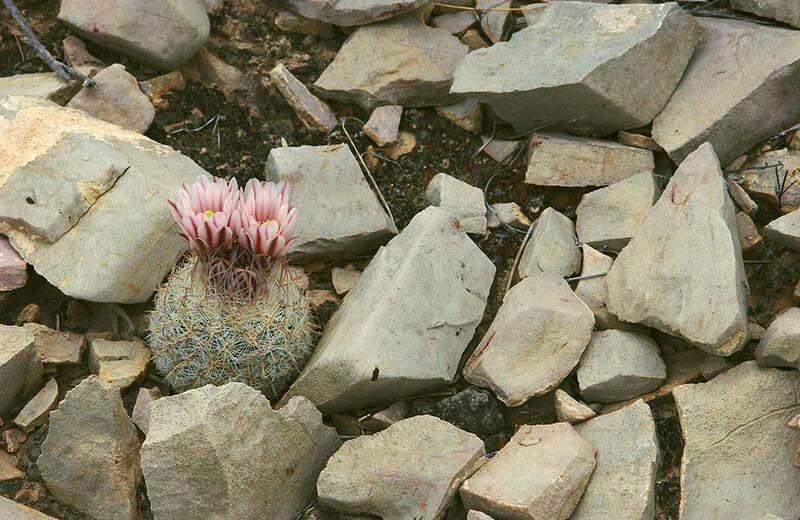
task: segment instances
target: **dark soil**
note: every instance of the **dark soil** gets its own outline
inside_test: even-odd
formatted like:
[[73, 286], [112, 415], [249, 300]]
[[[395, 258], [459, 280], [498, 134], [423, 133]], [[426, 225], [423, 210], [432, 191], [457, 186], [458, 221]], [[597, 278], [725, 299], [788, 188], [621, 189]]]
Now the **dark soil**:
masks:
[[[306, 130], [268, 79], [268, 72], [281, 61], [305, 84], [312, 84], [335, 55], [346, 35], [328, 40], [281, 33], [274, 27], [273, 18], [279, 3], [250, 0], [226, 0], [222, 9], [211, 16], [212, 33], [207, 46], [213, 54], [245, 73], [244, 88], [232, 92], [191, 80], [182, 91], [170, 92], [146, 135], [187, 155], [213, 175], [236, 178], [242, 183], [253, 177], [263, 178], [264, 164], [271, 149], [285, 139], [289, 145], [348, 143], [342, 125], [328, 136]], [[371, 171], [401, 230], [424, 205], [423, 194], [428, 181], [440, 171], [482, 188], [492, 179], [486, 195], [489, 202], [516, 201], [532, 220], [549, 205], [573, 218], [581, 195], [590, 189], [544, 189], [522, 183], [524, 155], [510, 167], [502, 167], [484, 154], [474, 155], [482, 143], [479, 137], [448, 123], [431, 109], [406, 109], [400, 129], [416, 136], [416, 148], [394, 162], [379, 157]], [[102, 307], [69, 299], [32, 271], [27, 287], [0, 298], [0, 323], [14, 323], [21, 310], [31, 302], [39, 306], [34, 321], [84, 332], [101, 316]], [[762, 262], [746, 264], [751, 288], [751, 319], [766, 327], [779, 310], [795, 304], [792, 293], [800, 264], [800, 255], [784, 250], [768, 250]], [[657, 520], [676, 520], [680, 496], [679, 475], [682, 439], [672, 398], [667, 396], [651, 402], [663, 459], [657, 482]], [[0, 493], [63, 520], [83, 520], [87, 518], [54, 501], [42, 483], [35, 462], [48, 429], [45, 425], [32, 433], [20, 452], [20, 468], [27, 473], [24, 479], [0, 483]], [[497, 273], [483, 320], [464, 359], [468, 356], [487, 328], [499, 307], [512, 263], [525, 233], [500, 228], [475, 241], [497, 267]], [[21, 39], [21, 34], [5, 10], [0, 10], [0, 76], [46, 71], [45, 65]], [[57, 58], [63, 58], [61, 40], [70, 33], [56, 19], [59, 0], [17, 0], [36, 33]], [[501, 448], [518, 425], [555, 422], [551, 398], [544, 397], [507, 411], [508, 430], [485, 437], [490, 452]], [[362, 108], [332, 103], [337, 116], [343, 117], [357, 152], [366, 152], [373, 145], [359, 128], [369, 115]], [[311, 289], [331, 289], [330, 267], [352, 263], [361, 270], [369, 261], [368, 256], [331, 262], [310, 275]], [[108, 64], [120, 62], [142, 82], [157, 74], [92, 44], [86, 44], [90, 52]], [[484, 118], [484, 135], [508, 136], [513, 133], [487, 112]], [[65, 371], [57, 375], [62, 393], [78, 383], [87, 371]], [[328, 302], [317, 309], [317, 322], [324, 327], [337, 305]], [[663, 155], [658, 157], [659, 173], [665, 183], [672, 171], [671, 162]], [[177, 128], [195, 129], [218, 115], [218, 136], [212, 130], [213, 124], [195, 132], [169, 133]], [[760, 230], [777, 212], [767, 208], [754, 217]], [[140, 492], [142, 520], [152, 519], [143, 486]], [[468, 386], [459, 380], [441, 395], [450, 395]], [[148, 306], [124, 306], [135, 319]], [[136, 389], [129, 390], [124, 397], [127, 406], [131, 408]], [[752, 357], [752, 346], [736, 357], [737, 362]], [[2, 418], [8, 425], [16, 410]], [[781, 141], [770, 144], [779, 149]]]

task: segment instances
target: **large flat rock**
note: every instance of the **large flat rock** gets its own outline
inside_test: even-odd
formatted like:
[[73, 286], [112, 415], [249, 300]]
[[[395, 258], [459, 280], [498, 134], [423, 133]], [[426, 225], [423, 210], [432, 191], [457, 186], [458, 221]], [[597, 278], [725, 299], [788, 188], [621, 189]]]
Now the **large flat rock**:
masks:
[[139, 134], [93, 118], [80, 111], [31, 98], [13, 97], [0, 100], [0, 138], [4, 143], [0, 156], [0, 232], [5, 233], [18, 253], [52, 284], [71, 297], [100, 302], [135, 303], [147, 301], [187, 245], [178, 235], [165, 199], [175, 196], [183, 182], [190, 183], [206, 172], [190, 159]]
[[468, 95], [489, 104], [498, 115], [522, 132], [545, 126], [578, 134], [606, 135], [619, 130], [647, 125], [663, 108], [679, 81], [699, 37], [699, 28], [690, 15], [673, 2], [655, 5], [599, 5], [594, 3], [558, 2], [548, 6], [529, 20], [530, 26], [514, 34], [509, 42], [500, 42], [488, 48], [475, 50], [465, 58], [456, 71], [451, 93]]
[[368, 109], [381, 105], [400, 105], [407, 107], [446, 105], [459, 100], [449, 93], [456, 67], [469, 50], [446, 30], [426, 26], [410, 16], [401, 16], [391, 20], [358, 28], [346, 41], [334, 59], [314, 84], [315, 89], [321, 96], [347, 103], [356, 103]]
[[681, 493], [680, 520], [706, 520], [712, 518], [760, 518], [769, 512], [784, 518], [797, 518], [800, 514], [800, 470], [793, 462], [800, 434], [786, 427], [787, 422], [800, 411], [800, 376], [798, 372], [759, 367], [755, 361], [748, 361], [719, 375], [708, 383], [683, 385], [673, 390], [685, 443], [681, 469]]
[[594, 321], [593, 313], [572, 291], [566, 281], [552, 273], [539, 273], [524, 279], [509, 290], [494, 320], [463, 369], [465, 379], [474, 384], [492, 389], [503, 402], [510, 406], [520, 406], [531, 397], [545, 393], [553, 389], [573, 370], [590, 340]]
[[379, 250], [331, 319], [311, 359], [284, 399], [297, 395], [306, 396], [325, 413], [364, 408], [385, 404], [446, 385], [452, 381], [460, 359], [482, 317], [495, 270], [494, 265], [453, 221], [453, 217], [445, 210], [430, 207], [415, 216], [404, 231]]
[[403, 520], [415, 518], [439, 519], [454, 499], [462, 482], [486, 462], [484, 443], [475, 435], [464, 431], [440, 419], [425, 414], [399, 421], [383, 431], [371, 436], [361, 436], [347, 442], [333, 455], [320, 475], [317, 484], [319, 502], [323, 507], [350, 514], [374, 515], [386, 520]]
[[341, 445], [334, 429], [323, 425], [321, 415], [307, 399], [295, 398], [276, 411], [272, 409], [267, 399], [259, 392], [241, 383], [229, 383], [218, 388], [210, 385], [153, 401], [150, 405], [149, 430], [141, 451], [142, 467], [155, 520], [242, 520], [293, 519], [315, 499], [315, 483], [327, 460]]
[[686, 158], [672, 177], [656, 204], [647, 212], [643, 224], [617, 258], [606, 277], [608, 293], [607, 308], [623, 321], [643, 324], [681, 338], [710, 353], [726, 356], [742, 348], [748, 338], [747, 315], [748, 287], [735, 220], [735, 213], [717, 158], [711, 145], [706, 143]]
[[298, 237], [289, 248], [288, 257], [293, 260], [300, 262], [335, 258], [342, 255], [353, 256], [371, 251], [388, 241], [398, 230], [383, 208], [367, 182], [355, 158], [346, 145], [308, 146], [273, 148], [267, 159], [266, 176], [273, 181], [287, 181], [291, 189], [291, 201], [297, 208], [309, 208], [309, 211], [298, 211], [296, 232]]
[[653, 123], [652, 136], [666, 151], [674, 161], [679, 162], [704, 142], [711, 142], [722, 163], [727, 164], [760, 142], [795, 124], [800, 118], [800, 106], [796, 104], [794, 90], [800, 79], [800, 32], [735, 20], [702, 18], [699, 22], [703, 30], [703, 36], [681, 81], [666, 106]]

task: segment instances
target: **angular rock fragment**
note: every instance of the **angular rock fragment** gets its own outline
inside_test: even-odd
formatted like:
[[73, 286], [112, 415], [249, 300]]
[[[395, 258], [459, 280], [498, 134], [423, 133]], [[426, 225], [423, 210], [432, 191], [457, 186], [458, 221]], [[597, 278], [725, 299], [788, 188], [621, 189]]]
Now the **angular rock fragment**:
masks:
[[452, 96], [449, 92], [456, 66], [467, 53], [467, 47], [459, 42], [457, 38], [444, 29], [428, 27], [409, 16], [402, 16], [392, 20], [358, 28], [343, 45], [333, 61], [314, 84], [315, 89], [321, 96], [347, 103], [356, 103], [367, 109], [383, 104], [392, 104], [413, 107], [444, 105], [458, 101], [459, 96]]
[[606, 306], [608, 295], [607, 287], [605, 278], [613, 263], [613, 259], [585, 244], [581, 248], [583, 253], [581, 277], [575, 289], [575, 293], [591, 310], [595, 316], [596, 324], [600, 329], [626, 329], [625, 325], [609, 312]]
[[735, 365], [725, 357], [711, 355], [707, 355], [701, 366], [702, 375], [704, 380], [709, 381], [721, 373], [733, 367]]
[[188, 80], [200, 81], [210, 85], [217, 86], [225, 92], [230, 92], [240, 88], [244, 76], [243, 72], [233, 66], [226, 63], [212, 53], [204, 46], [188, 61], [181, 67], [181, 71], [184, 77]]
[[483, 118], [480, 106], [476, 100], [472, 98], [468, 98], [456, 103], [435, 108], [436, 112], [452, 122], [457, 126], [473, 133], [479, 133], [482, 127]]
[[292, 75], [283, 63], [279, 63], [270, 73], [270, 78], [307, 129], [313, 132], [318, 131], [329, 133], [338, 125], [338, 121], [329, 106], [311, 93], [308, 88]]
[[729, 193], [732, 199], [741, 210], [748, 215], [753, 215], [758, 209], [758, 205], [741, 186], [738, 182], [734, 181], [729, 178], [728, 183]]
[[57, 520], [52, 517], [42, 513], [36, 510], [8, 499], [0, 495], [0, 517], [9, 519], [10, 520]]
[[710, 144], [706, 143], [686, 158], [672, 177], [658, 201], [648, 212], [641, 227], [616, 259], [606, 278], [608, 291], [608, 310], [624, 321], [643, 324], [680, 338], [712, 354], [726, 356], [741, 349], [747, 341], [747, 283], [735, 221], [735, 214], [717, 158]]
[[100, 338], [94, 338], [89, 340], [88, 366], [103, 381], [120, 389], [125, 389], [145, 374], [150, 357], [150, 351], [141, 339], [135, 338], [130, 341], [112, 341]]
[[45, 365], [77, 365], [81, 363], [86, 340], [82, 335], [67, 331], [56, 331], [37, 323], [27, 323], [22, 326], [34, 336], [34, 344], [36, 353]]
[[102, 68], [104, 63], [87, 51], [84, 41], [73, 35], [69, 35], [64, 39], [62, 43], [64, 50], [64, 56], [68, 64], [74, 68], [86, 65]]
[[[800, 118], [800, 106], [793, 103], [793, 90], [800, 78], [800, 32], [741, 21], [712, 18], [698, 18], [703, 37], [677, 88], [664, 109], [653, 122], [652, 135], [674, 161], [678, 163], [704, 142], [711, 142], [723, 165], [728, 163], [760, 142], [795, 124]], [[781, 49], [778, 53], [765, 52], [765, 49]]]
[[5, 414], [15, 403], [17, 398], [24, 395], [30, 388], [31, 366], [36, 358], [34, 342], [34, 336], [22, 327], [0, 325], [0, 415]]
[[323, 38], [331, 38], [336, 36], [336, 30], [332, 24], [319, 20], [310, 19], [287, 10], [281, 10], [276, 15], [274, 20], [277, 27], [282, 31], [315, 36]]
[[103, 3], [102, 9], [97, 9], [94, 0], [62, 0], [57, 18], [81, 37], [156, 69], [168, 71], [176, 68], [191, 57], [207, 40], [210, 28], [205, 6], [196, 0], [178, 0], [154, 4], [147, 0], [114, 0]]
[[792, 0], [731, 0], [731, 7], [734, 9], [751, 13], [761, 17], [770, 18], [783, 22], [796, 27], [800, 28], [800, 4]]
[[649, 407], [640, 400], [632, 405], [615, 412], [592, 419], [576, 426], [577, 432], [597, 449], [595, 470], [570, 520], [653, 520], [655, 511], [656, 476], [660, 463], [660, 451], [652, 414]]
[[486, 514], [479, 511], [474, 510], [470, 510], [467, 515], [467, 520], [494, 520], [493, 518]]
[[238, 383], [229, 383], [220, 387], [210, 385], [153, 401], [150, 406], [150, 428], [142, 449], [142, 467], [155, 520], [202, 520], [212, 518], [223, 520], [292, 519], [312, 502], [315, 496], [314, 483], [327, 460], [341, 444], [334, 430], [322, 424], [322, 416], [306, 399], [296, 398], [274, 411], [265, 397], [248, 386]]
[[522, 143], [520, 140], [512, 140], [492, 138], [491, 141], [484, 137], [484, 145], [482, 151], [494, 159], [496, 162], [505, 164], [511, 159], [520, 147]]
[[477, 22], [475, 13], [470, 10], [460, 10], [454, 13], [448, 13], [437, 16], [433, 18], [432, 22], [434, 26], [448, 31], [450, 34], [459, 35], [463, 33]]
[[775, 367], [788, 367], [800, 369], [800, 308], [792, 307], [781, 314], [771, 323], [762, 339], [761, 339], [755, 352], [755, 356], [760, 366]]
[[529, 227], [531, 223], [527, 216], [523, 213], [519, 205], [513, 202], [507, 203], [496, 203], [491, 205], [487, 218], [487, 226], [491, 229], [497, 228], [504, 224], [520, 229], [525, 230]]
[[640, 227], [647, 212], [658, 197], [659, 189], [653, 172], [646, 171], [604, 188], [583, 195], [576, 211], [576, 230], [579, 241], [605, 250], [620, 251]]
[[594, 318], [590, 310], [572, 291], [566, 281], [552, 273], [538, 273], [524, 279], [509, 290], [494, 320], [463, 369], [464, 379], [476, 385], [491, 388], [507, 406], [520, 406], [531, 397], [545, 393], [556, 387], [576, 366], [591, 337]]
[[98, 87], [86, 86], [72, 98], [66, 106], [82, 110], [90, 115], [99, 119], [139, 133], [145, 133], [150, 126], [155, 116], [155, 109], [148, 98], [139, 88], [136, 78], [125, 70], [125, 66], [117, 63], [101, 70], [92, 78]]
[[498, 518], [539, 520], [546, 518], [561, 519], [568, 518], [577, 504], [595, 467], [595, 447], [583, 439], [568, 422], [546, 425], [522, 425], [509, 442], [498, 452], [474, 475], [465, 481], [459, 492], [465, 509], [472, 509], [484, 512]]
[[373, 515], [386, 519], [439, 518], [453, 500], [461, 483], [486, 462], [483, 442], [478, 437], [437, 418], [423, 415], [403, 420], [372, 436], [362, 436], [347, 442], [333, 455], [320, 475], [317, 484], [319, 502], [323, 507], [350, 514]]
[[557, 133], [541, 134], [533, 134], [528, 154], [525, 182], [531, 184], [550, 186], [578, 187], [583, 186], [604, 186], [616, 183], [645, 171], [652, 171], [654, 167], [654, 159], [651, 151], [602, 140], [582, 138]]
[[477, 0], [476, 5], [478, 12], [484, 12], [481, 17], [481, 29], [486, 36], [493, 44], [501, 41], [509, 21], [511, 2], [510, 0]]
[[458, 223], [459, 227], [468, 233], [481, 235], [485, 233], [487, 228], [486, 209], [483, 191], [480, 189], [444, 173], [439, 173], [433, 177], [429, 183], [425, 193], [426, 202], [432, 206], [439, 207], [451, 213]]
[[770, 512], [785, 518], [797, 518], [800, 514], [800, 503], [796, 500], [800, 493], [800, 469], [793, 464], [798, 434], [785, 426], [787, 421], [800, 410], [797, 394], [800, 387], [800, 373], [760, 367], [752, 360], [726, 371], [707, 383], [684, 385], [673, 390], [674, 396], [685, 444], [681, 467], [681, 491], [680, 520], [716, 518], [758, 518]]
[[658, 388], [666, 378], [666, 367], [660, 356], [660, 352], [656, 343], [648, 337], [640, 334], [616, 330], [606, 330], [593, 333], [592, 338], [584, 353], [578, 366], [577, 375], [582, 397], [589, 402], [618, 402], [638, 396]]
[[131, 416], [132, 422], [147, 436], [149, 431], [150, 417], [149, 404], [163, 396], [157, 387], [151, 388], [143, 388], [139, 389]]
[[623, 130], [619, 130], [616, 135], [617, 141], [622, 144], [633, 146], [658, 152], [662, 152], [663, 150], [653, 138], [643, 135], [627, 132]]
[[289, 5], [298, 13], [308, 18], [327, 22], [336, 25], [347, 27], [368, 24], [409, 12], [426, 4], [428, 0], [290, 0]]
[[331, 273], [332, 283], [337, 294], [341, 295], [350, 291], [356, 284], [362, 272], [352, 269], [333, 267]]
[[468, 95], [491, 105], [496, 114], [522, 132], [545, 126], [578, 134], [606, 135], [615, 131], [647, 125], [664, 106], [678, 83], [700, 35], [697, 23], [675, 3], [627, 6], [598, 5], [594, 3], [557, 2], [537, 12], [529, 27], [514, 34], [511, 40], [469, 53], [456, 71], [451, 93]]
[[[47, 99], [62, 105], [71, 99], [81, 88], [81, 84], [77, 80], [66, 84], [54, 71], [45, 73], [28, 73], [0, 78], [0, 98], [7, 96], [23, 96]], [[92, 67], [81, 66], [75, 68], [86, 75], [93, 73], [96, 69]]]
[[402, 105], [389, 105], [375, 108], [363, 128], [364, 132], [379, 146], [383, 147], [389, 145], [397, 140], [400, 121], [403, 109]]
[[136, 489], [142, 478], [139, 454], [140, 443], [136, 431], [125, 410], [118, 389], [91, 376], [66, 394], [58, 409], [50, 414], [49, 430], [37, 462], [42, 478], [51, 494], [59, 501], [97, 520], [138, 520]]
[[373, 250], [397, 233], [397, 229], [368, 185], [358, 164], [346, 145], [308, 146], [273, 148], [268, 157], [266, 167], [266, 178], [275, 181], [286, 181], [290, 184], [292, 200], [296, 206], [314, 208], [313, 211], [298, 212], [296, 232], [299, 236], [290, 247], [288, 255], [290, 259], [300, 263], [332, 258], [342, 255], [353, 256]]
[[736, 221], [737, 233], [739, 238], [743, 256], [744, 259], [753, 259], [761, 256], [764, 248], [764, 242], [754, 223], [747, 213], [739, 211], [736, 215]]
[[409, 404], [405, 401], [398, 401], [386, 408], [375, 413], [361, 421], [361, 425], [368, 430], [375, 432], [383, 430], [406, 418], [409, 410]]
[[[131, 303], [146, 301], [170, 270], [176, 258], [186, 247], [185, 241], [174, 232], [174, 222], [164, 201], [175, 194], [184, 182], [191, 183], [205, 171], [188, 158], [141, 135], [90, 117], [79, 111], [23, 96], [0, 100], [0, 139], [4, 144], [0, 154], [0, 203], [0, 232], [5, 233], [21, 256], [49, 281], [69, 296], [92, 301]], [[58, 178], [50, 175], [54, 168], [59, 172]], [[122, 222], [126, 232], [119, 233]]]
[[800, 250], [800, 210], [796, 210], [771, 222], [764, 228], [765, 237], [770, 241], [795, 250]]
[[560, 389], [556, 389], [554, 393], [554, 403], [556, 415], [559, 422], [567, 422], [573, 424], [588, 420], [595, 417], [596, 413], [588, 406], [576, 400], [566, 392]]
[[580, 270], [581, 256], [574, 237], [575, 231], [574, 223], [568, 218], [552, 208], [548, 207], [542, 212], [537, 221], [530, 239], [524, 250], [519, 263], [519, 274], [522, 278], [541, 272], [552, 273], [562, 277], [568, 276]]
[[494, 265], [463, 232], [456, 228], [451, 215], [442, 209], [430, 207], [415, 216], [403, 232], [378, 251], [362, 274], [357, 285], [348, 294], [328, 324], [311, 359], [284, 399], [297, 395], [306, 396], [325, 413], [366, 408], [392, 402], [449, 384], [456, 372], [460, 358], [482, 317], [495, 270]]
[[45, 387], [36, 394], [23, 408], [19, 413], [14, 420], [14, 424], [24, 431], [28, 432], [32, 430], [37, 426], [43, 423], [47, 420], [47, 413], [56, 405], [59, 389], [55, 378], [49, 380]]
[[27, 272], [27, 264], [11, 245], [9, 241], [6, 237], [0, 236], [0, 291], [9, 291], [23, 287], [27, 282], [28, 277]]
[[461, 43], [466, 44], [470, 52], [479, 49], [489, 47], [489, 45], [477, 29], [468, 29], [460, 39]]

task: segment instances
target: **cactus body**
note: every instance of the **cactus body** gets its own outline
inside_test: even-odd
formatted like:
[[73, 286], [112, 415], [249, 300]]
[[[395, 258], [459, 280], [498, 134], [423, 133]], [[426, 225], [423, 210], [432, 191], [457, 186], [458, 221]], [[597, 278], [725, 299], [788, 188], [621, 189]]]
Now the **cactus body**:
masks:
[[292, 277], [282, 261], [273, 266], [255, 297], [243, 299], [217, 289], [206, 281], [196, 257], [191, 257], [177, 267], [156, 294], [154, 308], [150, 315], [149, 345], [157, 372], [178, 392], [209, 384], [220, 385], [230, 382], [244, 383], [262, 392], [272, 401], [279, 399], [299, 374], [312, 352], [313, 324], [311, 312], [304, 291]]

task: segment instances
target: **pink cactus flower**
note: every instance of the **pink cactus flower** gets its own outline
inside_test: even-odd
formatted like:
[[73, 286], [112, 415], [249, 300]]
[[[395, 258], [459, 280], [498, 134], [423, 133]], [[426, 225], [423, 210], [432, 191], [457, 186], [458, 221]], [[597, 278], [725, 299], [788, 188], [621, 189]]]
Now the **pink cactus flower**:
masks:
[[240, 202], [241, 192], [234, 177], [228, 184], [221, 178], [210, 178], [201, 174], [195, 184], [188, 187], [184, 184], [179, 192], [179, 201], [168, 200], [173, 217], [180, 228], [179, 234], [189, 241], [190, 247], [197, 252], [205, 252], [222, 248], [226, 250], [232, 247], [234, 234], [230, 221]]
[[239, 209], [233, 216], [231, 225], [236, 233], [242, 247], [257, 256], [264, 256], [275, 259], [284, 256], [291, 242], [297, 237], [293, 235], [296, 225], [296, 207], [289, 205], [289, 189], [286, 183], [261, 182], [250, 178], [244, 190]]

